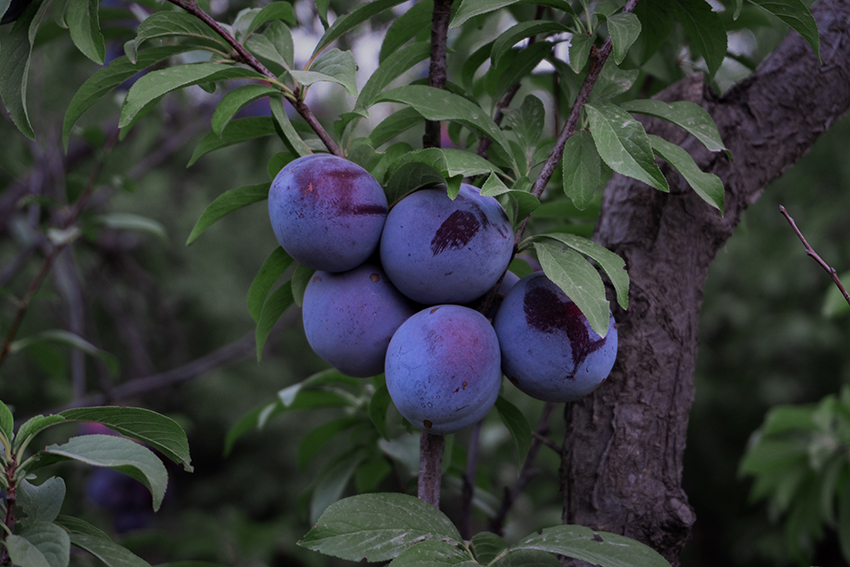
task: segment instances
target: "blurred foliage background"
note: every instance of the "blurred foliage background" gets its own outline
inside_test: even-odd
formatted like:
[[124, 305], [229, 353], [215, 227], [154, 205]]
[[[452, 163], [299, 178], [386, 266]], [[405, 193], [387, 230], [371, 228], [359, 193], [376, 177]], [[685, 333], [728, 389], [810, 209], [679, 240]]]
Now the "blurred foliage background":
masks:
[[[120, 534], [123, 542], [152, 563], [193, 559], [241, 566], [326, 565], [330, 560], [294, 546], [310, 526], [307, 494], [319, 473], [351, 440], [336, 437], [315, 461], [299, 469], [297, 447], [308, 431], [343, 413], [333, 409], [286, 414], [241, 439], [227, 458], [222, 455], [227, 430], [246, 412], [273, 399], [277, 391], [326, 367], [308, 348], [296, 309], [281, 320], [259, 365], [253, 353], [253, 322], [244, 303], [248, 287], [264, 259], [277, 245], [261, 203], [223, 218], [188, 248], [183, 244], [199, 214], [224, 190], [269, 180], [266, 161], [283, 147], [277, 139], [258, 140], [218, 151], [186, 169], [194, 145], [207, 130], [217, 94], [194, 89], [166, 99], [108, 154], [92, 208], [85, 214], [84, 236], [60, 256], [28, 312], [18, 338], [54, 328], [71, 329], [119, 359], [121, 372], [113, 377], [103, 363], [60, 345], [40, 343], [9, 357], [2, 370], [0, 396], [20, 418], [60, 408], [99, 392], [107, 404], [112, 390], [131, 380], [153, 377], [172, 384], [120, 401], [124, 404], [149, 407], [176, 418], [188, 431], [196, 473], [172, 470], [170, 493], [160, 513], [152, 517], [144, 500], [127, 502], [103, 497], [92, 472], [69, 465], [64, 468], [75, 512], [107, 530], [124, 512], [137, 513], [137, 528]], [[812, 403], [850, 383], [850, 315], [823, 311], [832, 281], [807, 255], [777, 207], [786, 206], [814, 248], [841, 273], [850, 270], [850, 162], [846, 158], [850, 124], [846, 119], [832, 126], [811, 152], [769, 188], [746, 213], [741, 227], [715, 260], [705, 288], [695, 396], [683, 480], [698, 519], [682, 563], [688, 566], [770, 566], [792, 564], [783, 544], [782, 526], [769, 521], [765, 504], [749, 503], [750, 480], [739, 477], [738, 468], [749, 437], [776, 404]], [[61, 146], [61, 121], [73, 92], [95, 68], [71, 46], [69, 38], [46, 25], [34, 55], [30, 85], [31, 118], [39, 135], [38, 144], [26, 141], [4, 116], [0, 121], [0, 281], [4, 294], [0, 317], [5, 334], [20, 298], [40, 268], [45, 237], [37, 230], [79, 194], [102, 148], [114, 132], [120, 100], [108, 96], [82, 118], [66, 155]], [[535, 476], [515, 505], [505, 530], [509, 539], [561, 521], [557, 455], [542, 447]], [[480, 472], [489, 491], [479, 505], [495, 506], [502, 488], [517, 479], [516, 457], [507, 430], [491, 415], [483, 428]], [[835, 532], [828, 529], [812, 560], [819, 566], [843, 566]], [[762, 35], [742, 37], [756, 45], [750, 56], [758, 60], [782, 37], [776, 30], [764, 27]], [[400, 467], [378, 488], [395, 491], [409, 486], [413, 475]], [[522, 395], [510, 397], [535, 424], [544, 406]], [[334, 116], [339, 103], [337, 93], [313, 105], [319, 116]], [[209, 9], [229, 22], [241, 6], [215, 0]], [[560, 441], [564, 434], [560, 406], [552, 416], [550, 437]], [[742, 70], [732, 66], [717, 82], [733, 81]], [[459, 495], [459, 484], [448, 481], [445, 494]], [[121, 32], [116, 27], [113, 45], [120, 48]], [[479, 512], [476, 529], [484, 529], [484, 515]]]

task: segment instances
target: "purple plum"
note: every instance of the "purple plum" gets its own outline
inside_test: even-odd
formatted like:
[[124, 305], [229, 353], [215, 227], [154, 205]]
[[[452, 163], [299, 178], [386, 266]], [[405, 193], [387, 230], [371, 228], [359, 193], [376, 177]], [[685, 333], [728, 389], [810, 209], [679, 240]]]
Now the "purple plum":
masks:
[[572, 300], [541, 272], [535, 272], [518, 281], [505, 298], [494, 320], [494, 327], [499, 338], [504, 373], [520, 390], [535, 398], [552, 402], [574, 401], [592, 392], [607, 378], [615, 362], [618, 342], [613, 316], [609, 320], [608, 332], [604, 338], [592, 330], [586, 318]]
[[275, 235], [285, 251], [297, 261], [307, 267], [328, 272], [341, 272], [353, 269], [366, 261], [378, 246], [388, 209], [386, 197], [380, 185], [365, 169], [347, 160], [329, 154], [314, 154], [299, 158], [286, 165], [277, 175], [271, 186], [268, 202], [270, 219]]
[[405, 321], [398, 329], [390, 342], [386, 357], [386, 382], [391, 398], [402, 416], [423, 431], [436, 434], [450, 434], [461, 430], [481, 420], [496, 402], [501, 386], [500, 354], [498, 340], [492, 326], [482, 314], [469, 308], [457, 305], [441, 305], [426, 308]]

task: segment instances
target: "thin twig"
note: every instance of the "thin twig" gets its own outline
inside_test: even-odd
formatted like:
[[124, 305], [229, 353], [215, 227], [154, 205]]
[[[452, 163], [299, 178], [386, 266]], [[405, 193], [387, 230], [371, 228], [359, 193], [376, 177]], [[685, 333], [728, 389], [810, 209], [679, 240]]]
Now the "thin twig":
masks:
[[562, 456], [562, 448], [555, 442], [546, 436], [541, 434], [536, 431], [533, 431], [531, 436], [542, 444], [548, 447], [554, 451], [557, 455]]
[[[258, 72], [277, 82], [277, 77], [217, 22], [209, 15], [201, 9], [197, 2], [182, 0], [167, 0], [171, 3], [179, 7], [198, 18], [225, 40], [235, 51], [237, 61], [249, 66]], [[342, 151], [319, 122], [308, 106], [304, 102], [300, 87], [296, 85], [292, 92], [294, 100], [287, 96], [286, 98], [292, 103], [294, 107], [316, 133], [329, 151], [339, 157], [345, 157]]]
[[440, 500], [441, 474], [442, 461], [446, 438], [442, 435], [431, 434], [423, 431], [420, 436], [420, 459], [418, 485], [418, 497], [438, 508]]
[[[438, 89], [444, 89], [447, 78], [447, 38], [452, 0], [434, 0], [431, 33], [431, 54], [429, 74], [429, 86]], [[441, 148], [441, 122], [428, 120], [425, 125], [425, 133], [423, 137], [423, 148]]]
[[807, 254], [811, 257], [828, 273], [829, 273], [835, 284], [841, 292], [845, 300], [850, 304], [850, 296], [839, 278], [835, 269], [827, 264], [816, 252], [807, 241], [797, 226], [794, 220], [787, 211], [784, 206], [780, 205], [780, 211], [785, 217], [803, 244]]

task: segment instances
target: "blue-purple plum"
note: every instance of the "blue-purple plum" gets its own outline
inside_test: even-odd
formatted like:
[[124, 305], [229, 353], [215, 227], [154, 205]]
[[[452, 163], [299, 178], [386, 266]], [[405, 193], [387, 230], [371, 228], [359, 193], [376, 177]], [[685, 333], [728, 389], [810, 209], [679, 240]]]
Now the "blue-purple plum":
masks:
[[386, 197], [380, 185], [365, 169], [347, 160], [329, 154], [314, 154], [299, 158], [288, 164], [278, 173], [271, 186], [268, 202], [270, 219], [275, 235], [285, 251], [297, 261], [307, 267], [328, 272], [343, 272], [354, 268], [366, 261], [378, 246], [388, 209]]
[[449, 199], [444, 188], [422, 190], [405, 197], [389, 213], [381, 240], [380, 254], [382, 264], [391, 280], [402, 293], [422, 304], [467, 303], [481, 296], [494, 286], [506, 269], [510, 261], [514, 242], [512, 227], [503, 208], [493, 197], [481, 197], [479, 190], [471, 185], [463, 184], [455, 200]]
[[450, 434], [470, 426], [482, 419], [494, 404], [500, 391], [501, 379], [499, 344], [493, 328], [487, 319], [477, 311], [458, 305], [441, 305], [426, 308], [405, 321], [398, 329], [390, 342], [386, 357], [386, 382], [391, 397], [400, 414], [418, 428], [432, 434]]
[[608, 332], [604, 338], [599, 336], [576, 305], [567, 295], [542, 273], [536, 272], [525, 277], [515, 284], [504, 300], [494, 320], [494, 327], [499, 338], [504, 373], [520, 390], [535, 398], [551, 402], [575, 401], [591, 393], [607, 378], [615, 362], [618, 341], [613, 316], [609, 319]]
[[383, 372], [385, 356], [390, 339], [401, 324], [421, 308], [399, 292], [391, 283], [381, 268], [374, 264], [366, 263], [345, 273], [315, 272], [306, 288], [303, 301], [303, 322], [307, 340], [315, 352], [324, 360], [343, 373], [355, 377], [369, 377]]

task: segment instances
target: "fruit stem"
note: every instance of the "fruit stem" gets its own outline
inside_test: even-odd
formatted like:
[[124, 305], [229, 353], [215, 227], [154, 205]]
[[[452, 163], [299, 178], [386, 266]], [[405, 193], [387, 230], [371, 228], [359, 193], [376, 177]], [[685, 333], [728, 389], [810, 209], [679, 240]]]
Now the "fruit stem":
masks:
[[441, 470], [445, 441], [444, 436], [432, 434], [422, 431], [420, 438], [420, 458], [418, 488], [418, 497], [439, 509], [441, 478]]

